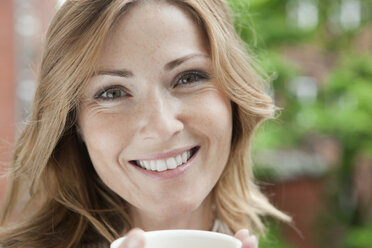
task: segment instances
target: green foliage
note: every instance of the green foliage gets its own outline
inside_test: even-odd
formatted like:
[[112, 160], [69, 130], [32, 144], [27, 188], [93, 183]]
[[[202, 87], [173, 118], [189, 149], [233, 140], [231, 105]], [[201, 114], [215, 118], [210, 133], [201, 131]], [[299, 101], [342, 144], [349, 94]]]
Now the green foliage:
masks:
[[260, 238], [259, 243], [259, 247], [262, 248], [271, 248], [275, 247], [276, 248], [292, 248], [294, 247], [289, 244], [288, 244], [282, 236], [280, 230], [279, 226], [274, 222], [270, 222], [268, 226], [268, 229], [265, 236]]
[[321, 95], [321, 99], [313, 108], [314, 113], [317, 117], [317, 121], [312, 126], [321, 132], [337, 136], [347, 147], [356, 149], [370, 151], [372, 148], [370, 140], [372, 139], [372, 106], [371, 102], [372, 92], [372, 62], [371, 57], [358, 54], [352, 54], [350, 55], [345, 55], [340, 64], [330, 75], [328, 82], [326, 82], [324, 90]]
[[350, 248], [370, 248], [372, 243], [372, 234], [371, 236], [372, 230], [372, 225], [368, 226], [355, 228], [351, 230], [350, 231], [346, 238], [345, 243], [345, 247]]
[[[296, 148], [303, 146], [304, 142], [310, 133], [333, 138], [339, 141], [343, 150], [340, 165], [328, 175], [334, 186], [329, 188], [328, 211], [329, 215], [323, 219], [323, 225], [333, 230], [337, 225], [348, 231], [348, 235], [344, 238], [344, 245], [348, 248], [364, 248], [371, 247], [372, 225], [362, 226], [355, 218], [356, 209], [352, 194], [352, 179], [356, 155], [365, 154], [372, 157], [372, 54], [361, 54], [353, 44], [354, 40], [360, 29], [372, 24], [372, 0], [360, 0], [362, 17], [359, 29], [352, 29], [343, 28], [339, 20], [334, 18], [334, 14], [340, 14], [340, 6], [345, 1], [337, 0], [228, 0], [234, 11], [235, 26], [243, 39], [257, 55], [261, 65], [271, 78], [272, 84], [272, 94], [278, 107], [278, 118], [264, 124], [256, 136], [254, 152], [264, 149], [282, 149], [288, 147]], [[331, 69], [325, 82], [320, 82], [315, 101], [306, 102], [301, 99], [294, 92], [291, 85], [292, 81], [301, 75], [303, 70], [286, 59], [282, 52], [283, 48], [299, 47], [311, 45], [334, 55], [337, 63]], [[291, 18], [291, 7], [306, 2], [315, 3], [318, 17], [317, 24], [313, 27], [307, 28], [299, 27]], [[278, 247], [289, 248], [286, 244], [281, 244], [280, 231], [277, 226], [271, 226], [267, 238], [261, 241], [260, 247]], [[264, 171], [256, 170], [258, 176], [264, 178], [270, 178], [270, 171]], [[327, 234], [326, 230], [323, 235]]]
[[268, 1], [264, 0], [256, 1], [243, 1], [236, 0], [230, 1], [235, 14], [238, 13], [235, 17], [235, 22], [236, 28], [239, 32], [243, 40], [255, 47], [269, 47], [273, 45], [294, 43], [305, 39], [308, 32], [304, 31], [304, 32], [292, 27], [289, 28], [286, 18], [285, 4], [283, 4], [281, 0], [272, 0]]

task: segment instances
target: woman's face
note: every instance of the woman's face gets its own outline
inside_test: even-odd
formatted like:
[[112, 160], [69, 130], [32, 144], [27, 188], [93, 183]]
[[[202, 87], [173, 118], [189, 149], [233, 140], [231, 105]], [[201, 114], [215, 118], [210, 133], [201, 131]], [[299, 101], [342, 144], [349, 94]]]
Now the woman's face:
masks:
[[188, 14], [178, 7], [153, 1], [135, 6], [119, 19], [107, 39], [97, 65], [98, 71], [84, 90], [84, 96], [79, 109], [79, 128], [95, 169], [104, 183], [128, 202], [132, 210], [142, 214], [170, 217], [197, 210], [209, 194], [219, 178], [225, 166], [229, 155], [232, 129], [232, 117], [230, 101], [217, 87], [213, 72], [211, 60], [206, 45], [206, 41], [201, 31]]

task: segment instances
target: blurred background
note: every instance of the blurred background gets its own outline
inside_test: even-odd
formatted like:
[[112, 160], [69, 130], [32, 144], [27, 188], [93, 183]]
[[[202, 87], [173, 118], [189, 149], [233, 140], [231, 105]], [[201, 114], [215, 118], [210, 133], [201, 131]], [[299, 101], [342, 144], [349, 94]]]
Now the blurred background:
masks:
[[[260, 248], [339, 248], [372, 248], [372, 0], [228, 0], [234, 11], [236, 28], [259, 64], [264, 68], [271, 82], [269, 90], [279, 108], [277, 118], [265, 123], [256, 136], [253, 149], [254, 171], [261, 187], [278, 207], [293, 217], [293, 223], [289, 225], [268, 220], [268, 234], [261, 239]], [[64, 1], [50, 0], [0, 0], [0, 165], [0, 173], [4, 172], [16, 136], [29, 112], [35, 88], [45, 32], [53, 14]], [[6, 187], [6, 177], [0, 180], [0, 202]]]

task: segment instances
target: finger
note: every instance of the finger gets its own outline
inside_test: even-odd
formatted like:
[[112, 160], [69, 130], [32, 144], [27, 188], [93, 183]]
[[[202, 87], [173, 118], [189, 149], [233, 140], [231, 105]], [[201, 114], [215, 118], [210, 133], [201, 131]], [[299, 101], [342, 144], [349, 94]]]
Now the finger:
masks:
[[247, 238], [249, 238], [250, 237], [249, 232], [247, 229], [240, 229], [235, 235], [235, 237], [241, 241], [242, 242]]
[[256, 236], [254, 235], [251, 236], [243, 241], [242, 244], [243, 242], [242, 248], [258, 248], [258, 240]]
[[138, 228], [136, 228], [132, 230], [124, 237], [126, 237], [123, 242], [120, 246], [119, 248], [144, 248], [145, 246], [144, 231]]
[[250, 235], [249, 231], [246, 229], [240, 229], [234, 236], [242, 242], [242, 248], [258, 248], [258, 240], [256, 236], [254, 235]]

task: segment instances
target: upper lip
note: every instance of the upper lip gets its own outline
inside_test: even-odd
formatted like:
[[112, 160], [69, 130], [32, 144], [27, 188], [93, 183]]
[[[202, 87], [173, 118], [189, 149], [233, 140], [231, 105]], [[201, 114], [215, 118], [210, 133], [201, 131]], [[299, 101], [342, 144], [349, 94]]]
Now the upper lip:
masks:
[[130, 161], [147, 160], [155, 160], [166, 159], [172, 157], [173, 157], [184, 152], [192, 149], [193, 148], [198, 147], [196, 145], [192, 146], [191, 146], [175, 149], [167, 152], [154, 154], [144, 158], [138, 158]]

